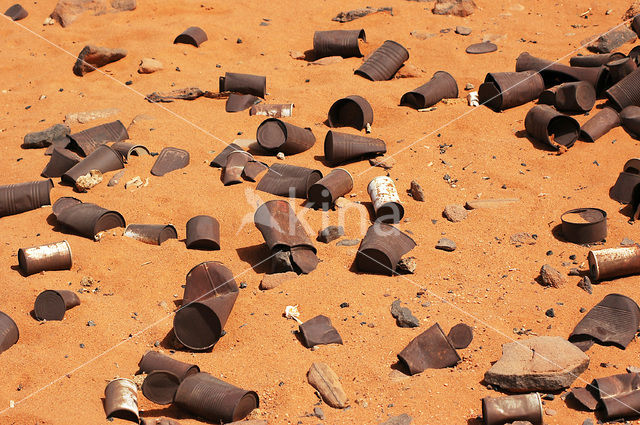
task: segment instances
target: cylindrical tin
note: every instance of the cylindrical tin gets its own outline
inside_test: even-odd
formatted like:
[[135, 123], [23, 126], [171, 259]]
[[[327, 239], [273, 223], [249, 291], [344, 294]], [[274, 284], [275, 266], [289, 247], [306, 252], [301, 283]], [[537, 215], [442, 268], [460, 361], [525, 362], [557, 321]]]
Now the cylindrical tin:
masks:
[[453, 366], [458, 363], [461, 359], [443, 332], [439, 324], [435, 324], [412, 340], [397, 356], [400, 361], [407, 367], [408, 372], [412, 375], [420, 373], [427, 369], [439, 369]]
[[401, 97], [400, 106], [409, 106], [418, 109], [426, 108], [434, 105], [445, 98], [457, 98], [459, 93], [456, 80], [448, 72], [442, 71], [437, 71], [427, 83], [411, 91], [406, 93]]
[[581, 139], [590, 142], [594, 142], [612, 129], [620, 125], [621, 125], [621, 118], [617, 111], [609, 107], [604, 107], [587, 121], [580, 129], [580, 135]]
[[455, 349], [463, 349], [469, 346], [473, 339], [473, 331], [471, 327], [463, 323], [459, 323], [452, 327], [447, 335], [448, 340]]
[[223, 183], [226, 186], [234, 184], [242, 183], [242, 172], [246, 164], [253, 157], [248, 152], [242, 151], [235, 151], [228, 155], [226, 164], [221, 175]]
[[619, 111], [631, 105], [640, 106], [640, 68], [638, 68], [627, 75], [607, 90], [606, 91], [606, 96], [615, 106]]
[[355, 57], [362, 57], [359, 46], [359, 40], [366, 41], [366, 35], [364, 29], [357, 29], [353, 30], [343, 30], [315, 31], [313, 41], [315, 59], [331, 56], [340, 56], [344, 58]]
[[50, 190], [53, 186], [53, 181], [50, 179], [38, 181], [0, 186], [0, 217], [12, 215], [36, 209], [51, 204], [50, 197]]
[[291, 117], [293, 113], [294, 105], [293, 103], [285, 104], [271, 104], [262, 103], [254, 105], [250, 108], [250, 116], [258, 115], [263, 116], [267, 116], [275, 118], [286, 117]]
[[376, 49], [354, 73], [370, 80], [375, 81], [382, 81], [391, 79], [400, 68], [405, 61], [409, 59], [409, 52], [403, 46], [396, 42], [391, 40], [386, 40], [381, 46]]
[[109, 142], [115, 142], [130, 139], [126, 128], [120, 120], [117, 120], [112, 122], [99, 125], [70, 135], [71, 142], [69, 148], [73, 148], [80, 151], [83, 155], [87, 156], [94, 152], [98, 147]]
[[266, 77], [257, 75], [225, 72], [225, 76], [219, 77], [219, 88], [220, 92], [224, 92], [224, 91], [255, 95], [261, 98], [265, 98], [266, 92]]
[[640, 158], [632, 158], [626, 162], [623, 168], [623, 172], [620, 173], [615, 184], [610, 190], [610, 197], [620, 203], [627, 204], [631, 203], [633, 199], [633, 192], [635, 188], [640, 182]]
[[66, 240], [64, 241], [48, 244], [26, 248], [20, 248], [18, 252], [18, 259], [20, 268], [24, 275], [31, 275], [42, 271], [69, 270], [72, 265], [72, 254], [70, 246]]
[[364, 156], [382, 154], [387, 152], [385, 141], [379, 139], [343, 133], [332, 131], [328, 131], [325, 138], [324, 145], [324, 153], [325, 159], [331, 167], [340, 163], [360, 158]]
[[317, 345], [332, 344], [343, 344], [342, 338], [337, 331], [332, 325], [331, 320], [327, 317], [323, 315], [319, 315], [304, 322], [299, 325], [299, 330], [304, 346], [310, 348]]
[[0, 311], [0, 353], [5, 351], [18, 342], [19, 336], [19, 332], [18, 328], [16, 324], [10, 316], [5, 313]]
[[552, 106], [554, 106], [556, 101], [556, 94], [560, 86], [561, 85], [555, 85], [557, 86], [550, 87], [542, 91], [539, 97], [538, 102], [540, 104], [544, 104]]
[[369, 102], [361, 96], [355, 95], [351, 95], [338, 100], [332, 104], [328, 113], [328, 122], [330, 127], [352, 127], [361, 130], [366, 128], [367, 124], [373, 124], [373, 110]]
[[161, 353], [156, 351], [149, 351], [143, 355], [138, 365], [141, 372], [149, 374], [154, 371], [159, 370], [169, 371], [173, 373], [181, 380], [190, 375], [200, 372], [199, 366], [179, 361]]
[[574, 144], [577, 139], [579, 133], [580, 125], [574, 118], [564, 115], [547, 105], [535, 105], [527, 114], [525, 118], [525, 127], [526, 131], [531, 137], [556, 149], [558, 149], [562, 146], [569, 148]]
[[121, 141], [111, 144], [111, 148], [121, 155], [124, 163], [128, 163], [129, 157], [132, 155], [139, 156], [146, 155], [150, 155], [148, 148], [143, 145], [137, 144]]
[[577, 82], [565, 83], [559, 86], [555, 94], [555, 105], [558, 110], [576, 113], [583, 113], [591, 110], [595, 104], [596, 98], [596, 93], [594, 88], [590, 83], [583, 81], [579, 81]]
[[231, 93], [227, 99], [225, 106], [225, 111], [230, 113], [239, 112], [243, 111], [250, 108], [257, 103], [261, 101], [261, 99], [251, 94], [245, 94]]
[[404, 217], [404, 208], [401, 204], [397, 190], [393, 181], [390, 177], [384, 176], [375, 177], [368, 185], [368, 193], [371, 199], [377, 220], [386, 223], [397, 223]]
[[76, 154], [70, 150], [58, 148], [54, 148], [51, 155], [49, 162], [40, 175], [47, 178], [60, 177], [75, 165], [81, 161], [81, 158]]
[[330, 209], [338, 197], [343, 196], [350, 192], [353, 188], [353, 178], [347, 170], [340, 168], [336, 168], [327, 175], [310, 187], [308, 193], [308, 201], [312, 203], [315, 208], [320, 208], [326, 211]]
[[142, 384], [142, 392], [145, 397], [156, 404], [165, 405], [173, 403], [176, 392], [180, 384], [180, 379], [177, 375], [170, 371], [164, 370], [154, 370], [147, 375]]
[[[125, 220], [119, 212], [106, 209], [91, 203], [80, 203], [70, 205], [56, 213], [56, 204], [53, 209], [58, 222], [74, 230], [79, 234], [90, 239], [94, 239], [96, 235], [102, 231], [114, 228], [126, 226]], [[64, 198], [60, 198], [56, 203], [61, 202], [69, 202]]]
[[532, 56], [527, 51], [519, 55], [516, 61], [516, 72], [531, 70], [540, 72], [544, 80], [547, 88], [564, 82], [581, 81], [589, 82], [595, 88], [597, 93], [601, 93], [606, 75], [604, 66], [594, 67], [582, 67], [568, 66]]
[[73, 185], [79, 177], [87, 174], [92, 170], [98, 170], [103, 173], [124, 168], [124, 164], [122, 156], [108, 145], [101, 145], [85, 158], [67, 171], [62, 176], [62, 180]]
[[195, 266], [190, 270], [186, 276], [186, 283], [184, 289], [182, 304], [184, 306], [190, 302], [203, 300], [207, 298], [238, 292], [238, 288], [231, 271], [221, 263], [216, 261], [206, 261]]
[[212, 161], [210, 164], [211, 167], [224, 168], [228, 157], [232, 152], [239, 151], [244, 151], [241, 147], [234, 143], [231, 143], [224, 148]]
[[588, 251], [588, 260], [592, 279], [597, 281], [606, 280], [622, 276], [640, 273], [640, 247], [636, 246], [631, 246]]
[[612, 293], [607, 295], [585, 315], [575, 327], [568, 340], [585, 351], [597, 340], [600, 344], [614, 345], [621, 349], [625, 349], [630, 342], [635, 338], [640, 322], [640, 309], [634, 300], [624, 295]]
[[179, 387], [175, 396], [175, 402], [182, 408], [194, 414], [210, 421], [227, 423], [241, 420], [246, 417], [249, 413], [259, 406], [259, 399], [257, 393], [239, 388], [218, 379], [206, 373], [199, 373], [190, 376], [183, 380]]
[[118, 418], [132, 421], [136, 423], [140, 421], [139, 416], [137, 394], [137, 386], [133, 381], [123, 378], [111, 380], [105, 389], [105, 396], [104, 407], [107, 418]]
[[269, 168], [268, 165], [262, 162], [251, 159], [246, 163], [242, 171], [242, 177], [246, 180], [253, 182], [255, 182], [258, 176]]
[[637, 66], [634, 60], [628, 57], [619, 59], [613, 60], [607, 63], [606, 66], [609, 76], [609, 84], [613, 85], [614, 84], [621, 80], [636, 69]]
[[607, 377], [595, 379], [591, 385], [596, 387], [600, 397], [604, 410], [604, 420], [611, 421], [618, 418], [637, 418], [640, 407], [640, 374], [636, 373], [624, 373]]
[[208, 40], [207, 33], [199, 27], [192, 26], [188, 28], [182, 33], [175, 38], [173, 43], [176, 44], [180, 43], [183, 44], [190, 44], [196, 47], [198, 47], [204, 42]]
[[170, 224], [166, 225], [138, 224], [131, 224], [126, 227], [123, 236], [129, 237], [151, 245], [160, 245], [168, 239], [178, 239], [177, 231], [174, 226]]
[[370, 226], [357, 252], [355, 262], [357, 269], [362, 272], [386, 275], [394, 275], [399, 259], [417, 245], [410, 237], [394, 227], [384, 223], [377, 222]]
[[532, 393], [530, 394], [516, 395], [496, 398], [486, 397], [482, 399], [482, 404], [483, 420], [486, 425], [501, 425], [508, 424], [515, 421], [527, 421], [534, 425], [544, 425], [543, 412], [541, 399], [539, 393]]
[[620, 118], [624, 129], [634, 137], [640, 140], [640, 106], [631, 105], [624, 108], [620, 113]]
[[612, 53], [598, 54], [589, 55], [575, 56], [570, 58], [570, 66], [575, 67], [599, 67], [605, 65], [609, 62], [617, 59], [621, 59], [625, 57], [624, 53], [617, 52]]
[[569, 241], [578, 244], [587, 244], [601, 241], [607, 237], [607, 215], [605, 211], [597, 208], [580, 208], [570, 210], [563, 213], [561, 217], [562, 225], [562, 232], [565, 238]]
[[262, 191], [276, 195], [306, 199], [307, 197], [309, 188], [315, 183], [323, 177], [321, 171], [287, 164], [275, 163], [269, 169], [257, 185], [256, 189]]
[[220, 250], [220, 227], [219, 223], [215, 218], [205, 215], [200, 215], [192, 218], [186, 223], [186, 245], [187, 249], [212, 250]]
[[76, 306], [80, 305], [80, 300], [75, 292], [67, 290], [45, 290], [39, 294], [34, 303], [34, 309], [35, 317], [39, 320], [62, 320], [66, 311]]
[[189, 349], [200, 351], [209, 349], [213, 347], [222, 335], [223, 329], [234, 305], [239, 292], [230, 292], [224, 295], [216, 296], [190, 302], [179, 309], [175, 314], [173, 324], [174, 333], [179, 342]]
[[260, 146], [267, 150], [274, 152], [282, 152], [289, 155], [303, 152], [311, 148], [314, 144], [316, 139], [310, 128], [302, 128], [280, 120], [275, 118], [268, 118], [261, 123], [257, 130], [256, 137]]

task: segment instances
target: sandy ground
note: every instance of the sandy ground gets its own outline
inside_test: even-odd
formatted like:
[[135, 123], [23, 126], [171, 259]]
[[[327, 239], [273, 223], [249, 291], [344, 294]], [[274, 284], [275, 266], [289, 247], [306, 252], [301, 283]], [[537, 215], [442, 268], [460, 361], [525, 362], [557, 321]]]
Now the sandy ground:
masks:
[[[409, 413], [417, 424], [479, 424], [481, 397], [501, 395], [482, 386], [483, 373], [500, 357], [502, 343], [521, 338], [512, 329], [525, 327], [540, 335], [568, 336], [582, 314], [611, 292], [637, 297], [637, 276], [597, 285], [592, 296], [578, 288], [576, 276], [562, 289], [546, 289], [533, 282], [545, 262], [562, 271], [586, 262], [588, 248], [561, 241], [552, 234], [564, 210], [592, 205], [608, 211], [609, 234], [605, 246], [618, 246], [623, 237], [638, 238], [637, 232], [607, 193], [625, 162], [638, 154], [638, 143], [618, 127], [592, 145], [581, 141], [560, 157], [521, 136], [529, 104], [498, 114], [484, 107], [472, 109], [462, 99], [423, 113], [397, 106], [403, 93], [426, 82], [436, 70], [446, 70], [456, 78], [463, 98], [466, 82], [478, 86], [488, 71], [513, 71], [517, 55], [523, 51], [552, 60], [572, 54], [583, 39], [619, 24], [628, 2], [478, 1], [479, 9], [467, 19], [432, 15], [432, 2], [331, 0], [316, 2], [212, 2], [141, 1], [135, 12], [81, 17], [68, 28], [42, 25], [56, 1], [23, 2], [30, 15], [18, 25], [0, 19], [1, 184], [35, 180], [48, 160], [41, 150], [21, 150], [22, 136], [63, 121], [66, 113], [119, 107], [117, 118], [127, 125], [138, 113], [155, 117], [130, 130], [131, 139], [156, 151], [170, 145], [190, 151], [191, 165], [161, 178], [150, 176], [152, 157], [133, 158], [122, 181], [135, 176], [150, 177], [150, 185], [134, 192], [102, 184], [83, 195], [56, 184], [51, 197], [74, 196], [121, 212], [129, 223], [174, 223], [180, 238], [155, 247], [115, 235], [98, 242], [53, 230], [50, 207], [0, 219], [0, 261], [4, 289], [0, 308], [16, 321], [21, 332], [18, 344], [2, 354], [1, 424], [106, 424], [102, 403], [105, 384], [114, 377], [131, 377], [141, 356], [158, 340], [166, 353], [175, 301], [180, 299], [186, 273], [200, 261], [221, 260], [248, 287], [242, 290], [226, 328], [227, 333], [209, 353], [175, 352], [176, 359], [197, 363], [202, 370], [260, 394], [260, 409], [250, 417], [267, 419], [272, 424], [316, 424], [322, 421], [309, 415], [318, 401], [305, 375], [312, 362], [326, 362], [338, 373], [352, 405], [341, 411], [323, 405], [327, 424], [376, 424], [395, 414]], [[328, 170], [317, 158], [323, 154], [326, 112], [334, 101], [349, 94], [364, 95], [375, 108], [374, 136], [384, 139], [398, 163], [391, 171], [406, 209], [406, 219], [397, 226], [417, 240], [418, 273], [403, 278], [358, 274], [352, 266], [357, 248], [318, 244], [319, 268], [266, 293], [257, 289], [266, 265], [256, 265], [269, 254], [251, 219], [257, 197], [265, 201], [276, 197], [255, 191], [253, 182], [224, 188], [210, 160], [236, 137], [251, 138], [262, 119], [245, 113], [225, 114], [224, 101], [203, 99], [154, 106], [143, 99], [145, 94], [190, 86], [214, 90], [225, 71], [267, 75], [268, 103], [295, 102], [292, 124], [312, 127], [318, 143], [308, 152], [286, 158], [286, 163]], [[362, 60], [354, 57], [333, 65], [316, 67], [290, 57], [289, 50], [311, 50], [314, 30], [364, 28], [371, 48], [390, 38], [410, 49], [409, 63], [425, 71], [424, 77], [374, 83], [352, 74]], [[445, 330], [462, 321], [475, 327], [475, 338], [458, 366], [395, 381], [389, 377], [397, 354], [410, 340], [437, 321]], [[16, 269], [18, 248], [68, 239], [75, 255], [73, 269], [22, 277]], [[98, 280], [99, 292], [80, 294], [82, 305], [68, 312], [63, 322], [38, 323], [30, 315], [36, 295], [44, 289], [78, 289], [84, 275]], [[331, 318], [346, 343], [309, 351], [294, 337], [295, 323], [282, 317], [285, 306], [298, 304], [303, 320], [323, 313]], [[592, 363], [576, 386], [638, 364], [639, 344], [633, 341], [626, 350], [595, 345], [588, 353]], [[222, 249], [214, 253], [185, 250], [185, 221], [197, 214], [211, 214], [221, 222]], [[87, 43], [128, 49], [127, 57], [79, 79], [71, 73], [76, 54]], [[441, 216], [444, 206], [477, 198], [517, 197], [520, 203], [501, 209], [472, 211], [464, 222], [450, 223]], [[346, 166], [355, 177], [354, 200], [368, 203], [367, 183], [385, 172], [363, 161]], [[572, 410], [558, 397], [544, 403], [558, 414], [544, 417], [547, 424], [576, 424], [593, 415]], [[338, 11], [367, 6], [393, 6], [395, 15], [377, 14], [342, 25], [330, 20]], [[388, 311], [393, 299], [401, 299], [423, 323], [419, 329], [399, 329]], [[183, 411], [152, 404], [139, 394], [142, 417], [171, 416], [188, 425], [200, 423]], [[171, 44], [174, 37], [192, 24], [204, 28], [210, 39], [199, 48]], [[301, 199], [295, 205], [314, 233], [327, 224], [342, 224], [338, 213], [304, 212]], [[501, 36], [497, 53], [467, 56], [463, 48], [489, 34]], [[361, 238], [370, 222], [353, 210], [343, 217], [347, 238]], [[155, 57], [166, 69], [151, 75], [136, 74], [140, 58]], [[508, 237], [518, 231], [538, 234], [538, 244], [515, 248]], [[424, 187], [427, 201], [419, 204], [405, 194], [413, 178]], [[451, 253], [433, 249], [443, 235], [456, 241], [458, 249]], [[438, 33], [426, 41], [409, 36], [413, 29]], [[474, 33], [465, 37], [452, 32], [456, 25], [470, 26]], [[445, 173], [458, 180], [455, 188], [442, 179]], [[71, 126], [74, 132], [102, 122]], [[593, 14], [584, 20], [578, 16], [591, 7]], [[543, 314], [553, 306], [556, 318]], [[441, 153], [440, 144], [452, 144]]]

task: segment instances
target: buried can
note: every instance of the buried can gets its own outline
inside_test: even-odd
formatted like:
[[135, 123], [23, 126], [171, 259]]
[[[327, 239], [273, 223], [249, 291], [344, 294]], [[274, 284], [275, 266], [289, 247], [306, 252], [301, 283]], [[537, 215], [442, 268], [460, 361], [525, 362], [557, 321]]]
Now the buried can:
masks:
[[594, 142], [612, 129], [621, 125], [621, 118], [617, 111], [610, 107], [604, 107], [587, 121], [586, 123], [581, 126], [580, 133], [580, 138], [585, 141], [590, 142]]
[[393, 180], [389, 177], [385, 176], [374, 177], [369, 184], [367, 189], [372, 202], [376, 217], [376, 221], [380, 221], [386, 223], [397, 223], [404, 217], [404, 208], [400, 202], [399, 196]]
[[369, 102], [363, 97], [356, 95], [351, 95], [344, 98], [340, 99], [333, 103], [328, 112], [328, 122], [330, 127], [352, 127], [358, 130], [364, 129], [369, 125], [373, 125], [373, 110]]
[[137, 395], [137, 386], [133, 381], [123, 378], [111, 380], [105, 389], [105, 396], [104, 407], [107, 418], [118, 418], [139, 423], [139, 415]]
[[539, 393], [530, 393], [532, 394], [516, 395], [496, 398], [490, 397], [486, 397], [482, 399], [482, 404], [483, 420], [486, 425], [501, 425], [511, 423], [517, 421], [527, 421], [534, 425], [544, 425], [543, 412], [541, 399]]
[[5, 351], [15, 344], [16, 344], [19, 338], [19, 332], [18, 328], [16, 324], [10, 316], [5, 313], [0, 311], [0, 353]]
[[332, 167], [342, 162], [355, 160], [367, 156], [383, 154], [387, 151], [385, 142], [380, 139], [367, 137], [332, 131], [328, 131], [325, 138], [324, 145], [324, 154], [325, 160]]
[[179, 342], [189, 349], [200, 351], [210, 349], [215, 345], [222, 335], [223, 329], [232, 310], [238, 295], [237, 285], [234, 290], [225, 294], [192, 301], [187, 303], [176, 312], [173, 323], [174, 333]]
[[354, 181], [352, 176], [346, 169], [338, 168], [333, 170], [326, 176], [311, 186], [308, 191], [308, 201], [313, 204], [313, 208], [320, 208], [326, 211], [329, 210], [336, 200], [336, 199], [349, 193], [353, 188]]
[[123, 236], [131, 238], [152, 245], [160, 245], [168, 239], [178, 239], [177, 231], [174, 226], [170, 224], [166, 225], [140, 224], [131, 224], [126, 227]]
[[406, 93], [401, 97], [400, 106], [409, 106], [418, 109], [423, 109], [434, 105], [443, 99], [448, 98], [457, 98], [459, 93], [456, 80], [448, 72], [442, 71], [437, 71], [427, 83], [413, 90]]
[[179, 377], [173, 372], [166, 370], [154, 370], [146, 376], [141, 387], [143, 394], [147, 399], [157, 404], [164, 405], [170, 404], [174, 401], [175, 395], [181, 381]]
[[220, 250], [220, 226], [218, 221], [214, 218], [207, 215], [200, 215], [191, 218], [186, 225], [186, 245], [187, 249], [209, 250]]
[[390, 40], [386, 40], [383, 44], [367, 57], [365, 62], [353, 73], [373, 81], [382, 81], [391, 79], [409, 57], [409, 53], [406, 48], [394, 41]]
[[628, 204], [632, 202], [634, 189], [640, 182], [640, 158], [632, 158], [626, 162], [614, 185], [610, 190], [610, 197], [619, 202], [624, 204]]
[[156, 351], [149, 351], [143, 355], [143, 356], [138, 364], [140, 371], [148, 374], [154, 371], [161, 370], [172, 372], [181, 380], [190, 375], [200, 372], [199, 366], [183, 362]]
[[0, 186], [0, 217], [12, 215], [36, 209], [51, 204], [50, 197], [50, 191], [53, 186], [53, 181], [50, 179], [45, 180]]
[[34, 313], [36, 318], [41, 321], [44, 320], [62, 320], [66, 311], [81, 304], [79, 298], [75, 292], [67, 290], [45, 290], [39, 294], [34, 303]]
[[592, 279], [597, 281], [602, 280], [607, 280], [612, 278], [640, 273], [640, 246], [631, 246], [589, 251], [588, 256], [589, 268]]
[[196, 47], [198, 47], [204, 42], [208, 40], [206, 32], [198, 26], [193, 26], [188, 28], [180, 34], [174, 39], [173, 44], [190, 44]]
[[197, 373], [184, 379], [180, 385], [175, 395], [175, 403], [184, 409], [196, 415], [217, 423], [227, 423], [241, 420], [259, 406], [259, 398], [256, 392], [242, 389], [218, 379], [206, 373]]
[[605, 211], [597, 208], [579, 208], [567, 211], [561, 215], [562, 226], [561, 226], [564, 237], [569, 241], [578, 244], [586, 244], [601, 241], [607, 237], [607, 215]]
[[430, 368], [437, 369], [449, 367], [456, 365], [461, 359], [456, 350], [446, 336], [437, 322], [428, 329], [413, 339], [397, 356], [401, 363], [405, 365], [411, 376]]
[[19, 266], [22, 272], [26, 275], [38, 273], [42, 271], [69, 270], [72, 265], [72, 253], [68, 242], [65, 240], [60, 242], [25, 248], [19, 248], [18, 255]]

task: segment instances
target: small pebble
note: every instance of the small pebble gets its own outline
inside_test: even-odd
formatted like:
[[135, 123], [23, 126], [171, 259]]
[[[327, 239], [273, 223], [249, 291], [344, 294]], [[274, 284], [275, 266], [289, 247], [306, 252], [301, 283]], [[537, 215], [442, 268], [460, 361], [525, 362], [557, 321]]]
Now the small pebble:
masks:
[[349, 307], [349, 303], [345, 302], [341, 303], [340, 306], [339, 304], [340, 308], [345, 308]]
[[557, 414], [556, 410], [550, 408], [546, 408], [545, 410], [545, 414], [549, 416], [555, 416]]
[[547, 257], [548, 256], [552, 256], [553, 255], [553, 251], [550, 250], [546, 252]]
[[553, 308], [549, 308], [545, 313], [545, 314], [547, 317], [554, 318], [555, 316], [555, 312]]

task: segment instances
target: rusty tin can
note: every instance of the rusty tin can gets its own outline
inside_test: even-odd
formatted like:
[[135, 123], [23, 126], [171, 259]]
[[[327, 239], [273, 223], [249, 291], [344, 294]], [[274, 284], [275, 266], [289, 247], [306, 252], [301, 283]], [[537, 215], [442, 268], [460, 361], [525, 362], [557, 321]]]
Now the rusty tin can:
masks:
[[377, 220], [386, 223], [397, 223], [404, 217], [404, 208], [401, 204], [397, 190], [393, 181], [390, 177], [384, 176], [374, 177], [368, 185], [368, 193], [371, 199]]
[[118, 418], [140, 423], [139, 415], [137, 393], [137, 385], [131, 380], [123, 378], [111, 380], [105, 389], [105, 396], [104, 407], [107, 418]]
[[20, 268], [24, 275], [29, 275], [43, 271], [68, 270], [72, 267], [72, 254], [70, 244], [65, 240], [60, 242], [25, 248], [20, 248], [18, 252], [18, 259]]
[[632, 246], [630, 247], [620, 247], [589, 251], [588, 255], [588, 259], [591, 277], [596, 281], [607, 280], [622, 276], [636, 274], [640, 273], [640, 246]]

